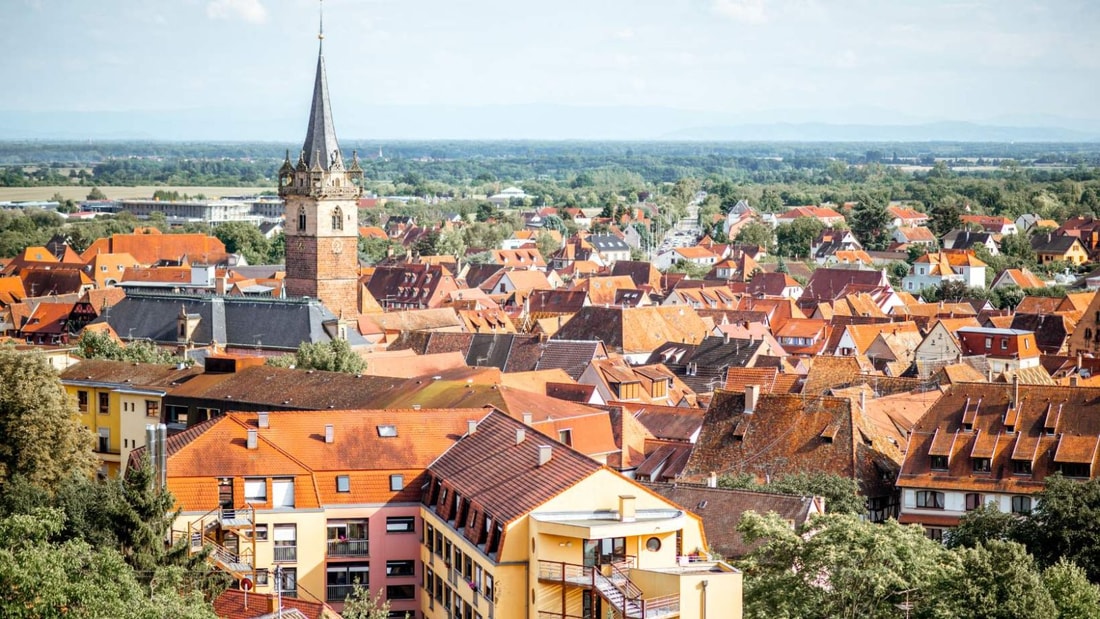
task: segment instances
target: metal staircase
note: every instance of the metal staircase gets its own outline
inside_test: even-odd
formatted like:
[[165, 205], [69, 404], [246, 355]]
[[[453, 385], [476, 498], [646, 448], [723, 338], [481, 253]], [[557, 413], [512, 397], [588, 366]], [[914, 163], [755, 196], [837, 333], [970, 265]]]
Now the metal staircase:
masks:
[[[208, 550], [207, 559], [210, 563], [238, 580], [249, 578], [253, 584], [256, 578], [255, 551], [256, 534], [255, 525], [255, 509], [249, 505], [242, 509], [217, 508], [188, 523], [187, 533], [189, 554], [194, 555]], [[236, 537], [236, 551], [225, 545], [226, 539]]]
[[[606, 567], [606, 574], [599, 568], [555, 561], [539, 561], [539, 569], [538, 578], [543, 581], [560, 583], [564, 586], [572, 586], [588, 588], [594, 591], [624, 619], [671, 619], [679, 616], [679, 595], [674, 595], [645, 599], [644, 593], [629, 577], [627, 564], [611, 564]], [[539, 613], [548, 616], [553, 613], [541, 611]], [[561, 617], [565, 617], [563, 608]]]

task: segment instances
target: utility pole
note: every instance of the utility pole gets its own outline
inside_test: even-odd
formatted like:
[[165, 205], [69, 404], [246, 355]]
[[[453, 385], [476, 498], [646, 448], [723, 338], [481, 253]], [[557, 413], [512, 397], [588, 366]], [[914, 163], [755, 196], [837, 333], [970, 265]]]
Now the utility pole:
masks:
[[275, 570], [276, 589], [277, 601], [276, 617], [281, 619], [282, 615], [282, 596], [283, 584], [282, 565], [276, 565]]

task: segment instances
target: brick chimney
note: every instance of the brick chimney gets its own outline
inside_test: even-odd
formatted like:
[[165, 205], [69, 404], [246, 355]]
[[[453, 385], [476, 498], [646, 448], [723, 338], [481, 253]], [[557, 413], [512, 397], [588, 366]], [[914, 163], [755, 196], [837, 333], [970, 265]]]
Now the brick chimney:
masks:
[[753, 414], [759, 399], [761, 389], [761, 385], [745, 385], [745, 405], [744, 414]]
[[619, 511], [620, 521], [625, 523], [634, 522], [636, 521], [636, 497], [632, 495], [619, 495]]

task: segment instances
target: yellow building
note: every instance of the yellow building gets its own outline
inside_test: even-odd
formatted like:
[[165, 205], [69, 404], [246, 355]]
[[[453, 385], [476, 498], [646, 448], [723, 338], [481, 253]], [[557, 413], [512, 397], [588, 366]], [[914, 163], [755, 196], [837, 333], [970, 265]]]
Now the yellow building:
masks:
[[430, 477], [420, 512], [425, 524], [420, 555], [423, 564], [421, 610], [427, 619], [446, 618], [474, 619], [526, 617], [530, 619], [720, 617], [738, 619], [742, 614], [742, 573], [719, 561], [710, 561], [701, 520], [647, 489], [505, 415], [493, 411], [428, 468]]
[[145, 445], [145, 428], [147, 424], [160, 423], [163, 397], [172, 386], [201, 373], [202, 368], [182, 368], [172, 365], [144, 364], [103, 360], [84, 360], [64, 370], [60, 376], [66, 390], [76, 403], [82, 424], [96, 436], [95, 452], [101, 463], [100, 474], [107, 476], [117, 476], [123, 470], [131, 451]]

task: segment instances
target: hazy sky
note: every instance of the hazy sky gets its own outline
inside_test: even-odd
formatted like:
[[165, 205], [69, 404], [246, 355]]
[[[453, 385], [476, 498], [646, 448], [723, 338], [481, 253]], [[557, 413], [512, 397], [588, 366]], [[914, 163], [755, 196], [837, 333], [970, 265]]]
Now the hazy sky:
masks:
[[[474, 106], [518, 104], [653, 107], [731, 115], [746, 121], [912, 122], [947, 119], [1010, 123], [1100, 118], [1100, 2], [1092, 0], [1043, 1], [729, 0], [325, 0], [325, 48], [330, 88], [339, 121], [371, 106]], [[246, 110], [258, 117], [298, 118], [308, 102], [316, 51], [317, 0], [0, 0], [3, 21], [0, 111], [107, 111], [226, 110], [230, 115]], [[304, 119], [287, 134], [300, 134]]]

